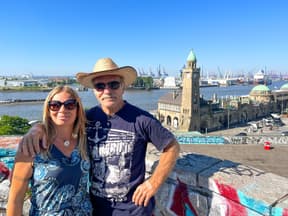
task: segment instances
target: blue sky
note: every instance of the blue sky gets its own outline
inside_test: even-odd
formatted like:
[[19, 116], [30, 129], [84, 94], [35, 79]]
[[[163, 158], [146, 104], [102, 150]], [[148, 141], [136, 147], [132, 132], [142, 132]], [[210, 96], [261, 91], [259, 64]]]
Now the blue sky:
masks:
[[14, 75], [29, 73], [36, 75], [73, 75], [78, 71], [90, 72], [96, 60], [102, 57], [112, 57], [119, 66], [130, 65], [148, 72], [150, 68], [155, 72], [159, 64], [170, 75], [178, 75], [180, 69], [185, 63], [190, 50], [193, 49], [198, 61], [198, 66], [202, 67], [205, 73], [230, 71], [250, 73], [266, 67], [267, 71], [272, 71], [288, 73], [288, 1], [268, 0], [173, 0], [143, 0], [83, 1], [64, 0], [10, 1], [0, 1], [0, 75]]

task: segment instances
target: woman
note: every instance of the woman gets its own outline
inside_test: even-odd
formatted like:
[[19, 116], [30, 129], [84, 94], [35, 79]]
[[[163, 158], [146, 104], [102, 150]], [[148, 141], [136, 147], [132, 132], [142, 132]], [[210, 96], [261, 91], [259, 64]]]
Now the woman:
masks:
[[47, 136], [48, 150], [42, 150], [40, 154], [36, 155], [34, 158], [25, 156], [21, 153], [17, 151], [13, 173], [7, 208], [7, 216], [20, 216], [22, 212], [24, 197], [28, 187], [29, 181], [31, 179], [31, 204], [30, 215], [36, 216], [49, 215], [61, 215], [65, 216], [76, 215], [91, 215], [92, 209], [87, 189], [89, 170], [90, 166], [86, 150], [85, 121], [85, 113], [79, 97], [73, 89], [67, 86], [58, 86], [51, 91], [44, 102], [43, 117], [43, 126]]

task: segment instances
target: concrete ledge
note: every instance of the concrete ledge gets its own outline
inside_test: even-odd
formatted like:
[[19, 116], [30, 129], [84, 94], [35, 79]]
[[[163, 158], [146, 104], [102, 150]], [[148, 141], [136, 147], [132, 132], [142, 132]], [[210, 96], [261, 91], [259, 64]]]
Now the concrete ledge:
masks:
[[[175, 167], [164, 184], [160, 189], [156, 195], [156, 208], [154, 214], [155, 216], [184, 215], [196, 215], [200, 216], [204, 215], [213, 216], [219, 215], [252, 216], [268, 215], [279, 216], [288, 216], [288, 179], [269, 172], [265, 172], [252, 166], [246, 166], [242, 164], [209, 156], [187, 152], [182, 152], [180, 158], [178, 159]], [[150, 176], [158, 162], [160, 154], [153, 146], [149, 145], [147, 151], [146, 164], [147, 172], [147, 176]], [[0, 137], [0, 148], [16, 148], [20, 138], [15, 135], [10, 137]], [[7, 190], [7, 184], [8, 180], [5, 180], [0, 183], [0, 208], [5, 206]], [[5, 152], [5, 158], [12, 158], [7, 156]]]
[[0, 136], [0, 148], [11, 148], [16, 149], [20, 140], [22, 136]]
[[220, 145], [227, 144], [263, 144], [268, 141], [274, 145], [288, 145], [288, 136], [280, 136], [282, 135], [275, 136], [271, 136], [265, 135], [267, 136], [256, 135], [250, 136], [252, 135], [246, 136], [232, 136], [222, 135], [196, 136], [182, 134], [180, 135], [176, 135], [177, 140], [179, 144], [201, 144], [205, 145], [210, 144], [214, 145], [216, 144]]
[[[247, 215], [275, 215], [280, 216], [288, 215], [288, 179], [268, 172], [263, 171], [254, 167], [242, 165], [242, 164], [198, 154], [186, 153], [181, 154], [174, 169], [163, 186], [158, 192], [156, 196], [157, 208], [154, 215], [239, 215], [243, 216]], [[146, 161], [149, 166], [147, 166], [147, 174], [151, 174], [156, 166], [159, 153], [150, 145], [148, 149]]]

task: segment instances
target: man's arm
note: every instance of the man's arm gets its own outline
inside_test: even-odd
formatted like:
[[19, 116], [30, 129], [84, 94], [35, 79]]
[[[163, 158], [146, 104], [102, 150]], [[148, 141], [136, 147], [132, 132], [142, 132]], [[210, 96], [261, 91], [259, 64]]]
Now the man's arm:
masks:
[[[44, 129], [42, 124], [35, 124], [30, 129], [23, 137], [20, 141], [18, 148], [18, 151], [23, 153], [25, 156], [29, 156], [32, 157], [38, 153], [40, 153], [40, 147], [42, 148], [47, 148], [46, 141], [46, 134], [44, 133]], [[42, 143], [41, 146], [40, 145], [40, 143]]]
[[159, 162], [156, 168], [151, 177], [142, 184], [138, 186], [134, 193], [132, 198], [133, 202], [137, 205], [142, 205], [147, 206], [151, 197], [155, 195], [161, 186], [169, 175], [175, 164], [178, 157], [180, 151], [180, 147], [177, 141], [175, 140], [174, 140], [165, 148], [160, 156]]

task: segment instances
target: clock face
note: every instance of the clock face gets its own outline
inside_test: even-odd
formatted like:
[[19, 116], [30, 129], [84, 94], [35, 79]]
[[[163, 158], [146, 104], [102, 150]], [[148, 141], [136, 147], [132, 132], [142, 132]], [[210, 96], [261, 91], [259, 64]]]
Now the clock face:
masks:
[[198, 78], [198, 74], [197, 73], [193, 73], [193, 79], [197, 79]]

